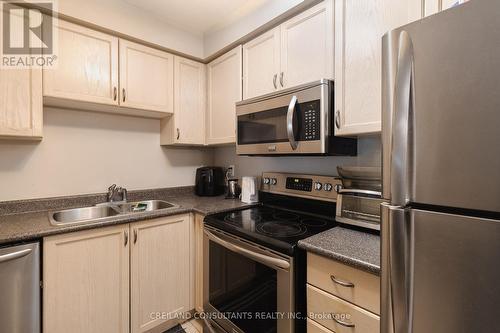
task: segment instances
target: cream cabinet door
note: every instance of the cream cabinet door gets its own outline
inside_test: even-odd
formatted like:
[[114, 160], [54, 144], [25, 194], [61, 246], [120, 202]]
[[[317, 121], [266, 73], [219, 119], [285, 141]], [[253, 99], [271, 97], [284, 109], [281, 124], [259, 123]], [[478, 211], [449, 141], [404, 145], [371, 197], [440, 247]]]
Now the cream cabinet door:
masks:
[[129, 225], [125, 225], [52, 236], [43, 239], [43, 332], [64, 333], [69, 332], [78, 333], [99, 332], [120, 333], [129, 332], [129, 244], [128, 239]]
[[174, 112], [173, 116], [162, 120], [161, 129], [161, 144], [168, 145], [205, 145], [205, 120], [206, 98], [206, 72], [205, 65], [201, 63], [177, 56], [174, 56]]
[[207, 89], [208, 93], [207, 114], [206, 130], [207, 138], [207, 144], [220, 144], [235, 143], [235, 137], [236, 111], [235, 103], [242, 100], [242, 47], [238, 46], [207, 65]]
[[278, 27], [263, 34], [249, 42], [243, 45], [243, 98], [246, 99], [273, 92], [279, 88], [280, 58], [280, 28]]
[[118, 105], [118, 38], [61, 20], [58, 20], [58, 36], [57, 65], [54, 69], [44, 68], [43, 73], [43, 96], [49, 98], [59, 98], [79, 101], [114, 105]]
[[287, 21], [281, 25], [281, 69], [279, 81], [281, 87], [291, 87], [310, 82], [324, 78], [329, 79], [333, 79], [334, 63], [334, 46], [333, 7], [333, 1], [326, 0]]
[[120, 39], [120, 105], [126, 107], [169, 113], [173, 113], [173, 88], [174, 78], [173, 74], [174, 64], [173, 65], [174, 55], [135, 43]]
[[[190, 260], [190, 215], [187, 214], [134, 223], [130, 224], [131, 232], [131, 324], [132, 332], [145, 332], [168, 322], [170, 316], [190, 310], [191, 269]], [[156, 314], [163, 314], [163, 316], [156, 316]]]
[[335, 4], [335, 97], [336, 135], [352, 135], [374, 133], [381, 132], [381, 38], [388, 31], [410, 22], [416, 16], [411, 12], [414, 7], [413, 0], [358, 0], [354, 1], [344, 0], [337, 0]]
[[39, 68], [29, 68], [27, 69], [0, 69], [0, 137], [11, 138], [29, 138], [42, 139], [43, 117], [42, 84], [42, 70]]

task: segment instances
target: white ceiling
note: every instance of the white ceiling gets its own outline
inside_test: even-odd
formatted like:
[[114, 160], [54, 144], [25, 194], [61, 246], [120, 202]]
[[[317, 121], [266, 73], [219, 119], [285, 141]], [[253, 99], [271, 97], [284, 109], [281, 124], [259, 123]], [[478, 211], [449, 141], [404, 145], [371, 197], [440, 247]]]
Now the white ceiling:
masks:
[[177, 27], [195, 34], [201, 35], [223, 26], [227, 23], [232, 22], [239, 17], [245, 16], [271, 0], [122, 0], [129, 4], [144, 10], [152, 14], [163, 21]]

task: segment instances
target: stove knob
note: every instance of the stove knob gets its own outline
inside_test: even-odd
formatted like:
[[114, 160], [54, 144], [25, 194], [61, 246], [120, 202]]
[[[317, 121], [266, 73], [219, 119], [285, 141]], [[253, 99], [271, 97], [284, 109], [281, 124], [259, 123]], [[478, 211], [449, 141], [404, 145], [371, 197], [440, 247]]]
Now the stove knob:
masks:
[[322, 183], [318, 182], [315, 182], [314, 186], [315, 190], [319, 191], [321, 190], [323, 186]]
[[264, 183], [265, 184], [270, 184], [270, 179], [266, 177], [266, 179], [265, 177], [263, 181]]
[[270, 183], [271, 181], [271, 185], [276, 185], [277, 183], [277, 179], [275, 178], [271, 178]]
[[332, 191], [333, 187], [332, 184], [328, 183], [325, 183], [323, 189], [324, 187], [324, 190], [329, 192]]

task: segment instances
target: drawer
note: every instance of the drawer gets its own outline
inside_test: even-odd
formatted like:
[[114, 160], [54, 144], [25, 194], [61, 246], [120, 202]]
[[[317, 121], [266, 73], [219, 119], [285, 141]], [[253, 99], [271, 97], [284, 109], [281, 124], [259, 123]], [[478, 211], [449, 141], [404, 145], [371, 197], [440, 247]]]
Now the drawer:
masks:
[[308, 318], [307, 319], [307, 333], [335, 333], [329, 330], [312, 320]]
[[[376, 314], [380, 314], [380, 280], [379, 276], [354, 268], [316, 254], [308, 253], [307, 276], [307, 282], [312, 285], [370, 311]], [[353, 285], [346, 286], [344, 282], [347, 282]]]
[[[307, 284], [307, 306], [309, 318], [330, 330], [336, 333], [380, 333], [380, 320], [378, 316], [368, 311], [354, 305], [313, 286]], [[324, 331], [313, 331], [319, 327], [315, 326], [312, 332], [326, 332]]]

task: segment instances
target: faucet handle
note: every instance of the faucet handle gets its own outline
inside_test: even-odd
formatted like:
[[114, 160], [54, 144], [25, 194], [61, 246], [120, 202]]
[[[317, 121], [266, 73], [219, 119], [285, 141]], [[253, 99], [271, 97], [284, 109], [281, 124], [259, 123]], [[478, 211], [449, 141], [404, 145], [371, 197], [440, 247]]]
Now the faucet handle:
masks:
[[112, 185], [108, 187], [108, 191], [114, 191], [116, 189], [117, 185], [116, 184], [112, 184]]

